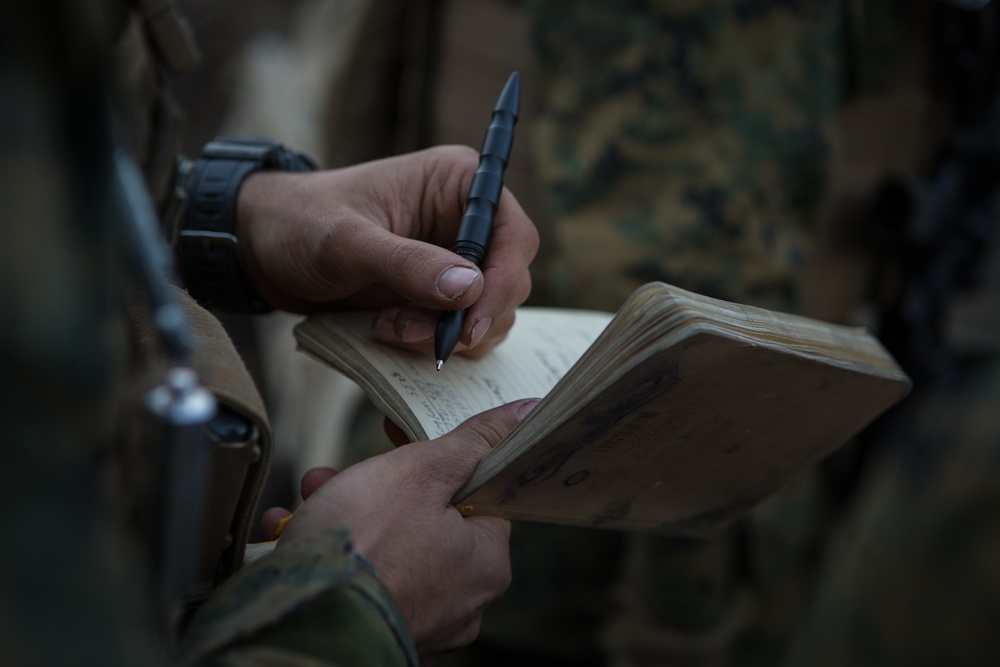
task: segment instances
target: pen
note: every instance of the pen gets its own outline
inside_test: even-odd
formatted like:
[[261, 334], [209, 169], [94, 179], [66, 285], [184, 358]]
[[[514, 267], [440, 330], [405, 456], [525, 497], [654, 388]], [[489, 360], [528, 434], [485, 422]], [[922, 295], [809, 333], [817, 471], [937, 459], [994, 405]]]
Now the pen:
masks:
[[[486, 132], [481, 151], [477, 170], [473, 178], [453, 251], [479, 267], [483, 262], [492, 230], [493, 219], [503, 187], [503, 175], [509, 159], [513, 140], [513, 131], [518, 117], [520, 90], [520, 78], [518, 72], [513, 72], [504, 87], [493, 110], [491, 122]], [[434, 349], [438, 372], [454, 350], [464, 325], [465, 310], [443, 311], [436, 327]]]

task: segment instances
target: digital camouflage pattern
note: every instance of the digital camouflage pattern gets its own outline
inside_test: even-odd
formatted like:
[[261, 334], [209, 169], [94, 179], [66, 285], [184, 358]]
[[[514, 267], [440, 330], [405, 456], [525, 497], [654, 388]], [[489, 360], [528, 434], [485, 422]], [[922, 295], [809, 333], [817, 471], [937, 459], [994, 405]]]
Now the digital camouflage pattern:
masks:
[[[795, 299], [796, 271], [804, 259], [810, 226], [823, 192], [843, 74], [835, 46], [842, 29], [836, 2], [619, 2], [595, 0], [588, 2], [527, 2], [536, 61], [534, 151], [548, 217], [540, 232], [553, 257], [538, 285], [555, 305], [615, 310], [636, 287], [655, 279], [717, 297], [788, 310]], [[511, 533], [514, 582], [509, 593], [486, 612], [482, 636], [486, 645], [510, 647], [563, 664], [718, 664], [773, 664], [787, 643], [789, 622], [800, 612], [810, 550], [815, 548], [816, 484], [808, 476], [719, 539], [709, 542], [520, 525]]]
[[[156, 505], [164, 473], [154, 441], [129, 438], [141, 396], [134, 373], [142, 363], [139, 336], [125, 301], [137, 279], [126, 213], [114, 193], [111, 153], [115, 145], [106, 94], [112, 85], [111, 54], [133, 67], [153, 61], [112, 45], [108, 30], [118, 25], [101, 3], [41, 2], [6, 6], [0, 13], [0, 214], [7, 236], [0, 248], [0, 386], [5, 459], [0, 468], [0, 497], [6, 518], [0, 560], [0, 632], [5, 663], [23, 665], [208, 665], [416, 665], [417, 659], [399, 610], [372, 572], [354, 553], [349, 532], [342, 526], [281, 548], [232, 576], [189, 626], [185, 645], [174, 642], [175, 628], [165, 624], [148, 527], [156, 525]], [[230, 343], [224, 376], [250, 382]], [[133, 135], [139, 146], [165, 146]], [[155, 124], [138, 122], [125, 127], [151, 129]], [[200, 517], [191, 517], [192, 533], [197, 532]], [[154, 150], [149, 159], [166, 159]]]
[[[996, 483], [1000, 454], [1000, 369], [995, 358], [970, 359], [942, 384], [916, 388], [913, 397], [861, 441], [870, 448], [857, 492], [844, 500], [834, 478], [815, 470], [764, 503], [718, 540], [703, 542], [631, 535], [618, 540], [604, 533], [518, 524], [512, 534], [513, 584], [509, 594], [486, 612], [481, 644], [466, 664], [759, 665], [884, 665], [995, 664], [1000, 644], [993, 635], [1000, 620], [1000, 484]], [[848, 88], [877, 86], [891, 70], [898, 29], [892, 0], [856, 3], [779, 0], [709, 0], [698, 2], [538, 2], [528, 2], [537, 55], [535, 154], [551, 218], [542, 230], [543, 243], [556, 243], [550, 271], [538, 281], [553, 304], [615, 309], [634, 288], [649, 280], [662, 280], [718, 297], [785, 309], [794, 308], [799, 275], [829, 176], [839, 111]]]
[[[677, 2], [591, 0], [585, 2], [527, 1], [536, 63], [530, 81], [536, 101], [532, 147], [548, 216], [539, 229], [551, 259], [536, 283], [550, 305], [615, 310], [639, 285], [658, 279], [711, 296], [785, 310], [795, 309], [799, 276], [829, 179], [837, 122], [852, 54], [845, 52], [850, 26], [846, 3], [805, 0], [716, 0]], [[459, 664], [780, 665], [809, 602], [828, 516], [821, 477], [814, 473], [802, 476], [715, 541], [699, 541], [518, 524], [512, 534], [513, 587], [485, 613], [481, 640]]]
[[804, 261], [810, 225], [826, 183], [831, 138], [842, 87], [842, 62], [838, 45], [843, 36], [840, 4], [817, 0], [694, 0], [674, 2], [596, 0], [528, 2], [537, 66], [536, 81], [538, 104], [533, 148], [552, 228], [544, 240], [555, 245], [552, 273], [547, 278], [555, 303], [615, 311], [629, 293], [645, 282], [660, 280], [715, 297], [786, 309], [793, 305], [795, 269]]

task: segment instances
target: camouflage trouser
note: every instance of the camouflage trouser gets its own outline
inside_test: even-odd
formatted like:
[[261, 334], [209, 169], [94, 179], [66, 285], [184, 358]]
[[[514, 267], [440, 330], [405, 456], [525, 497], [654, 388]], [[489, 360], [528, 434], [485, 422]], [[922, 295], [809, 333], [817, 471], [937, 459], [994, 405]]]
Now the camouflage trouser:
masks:
[[1000, 358], [971, 360], [945, 381], [923, 391], [918, 384], [913, 395], [878, 428], [875, 457], [862, 480], [861, 488], [828, 556], [821, 585], [793, 652], [791, 665], [975, 665], [1000, 664], [1000, 500]]
[[815, 557], [817, 516], [816, 476], [803, 476], [719, 539], [699, 541], [516, 522], [511, 539], [514, 582], [507, 595], [487, 609], [480, 639], [470, 649], [440, 661], [444, 665], [656, 665], [775, 664], [780, 661], [810, 589]]
[[780, 663], [811, 589], [819, 537], [821, 505], [817, 475], [807, 474], [794, 481], [719, 539], [706, 542], [676, 540], [647, 536], [630, 536], [620, 590], [621, 609], [611, 616], [601, 636], [610, 664], [623, 667], [637, 665], [772, 665]]

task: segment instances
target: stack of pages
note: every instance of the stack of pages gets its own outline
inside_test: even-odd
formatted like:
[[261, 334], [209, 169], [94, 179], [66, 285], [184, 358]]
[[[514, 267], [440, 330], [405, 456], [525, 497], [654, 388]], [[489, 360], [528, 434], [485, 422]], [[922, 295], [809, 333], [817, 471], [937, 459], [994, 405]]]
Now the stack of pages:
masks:
[[373, 313], [328, 314], [306, 318], [294, 331], [301, 349], [359, 383], [373, 402], [415, 441], [441, 436], [474, 414], [520, 398], [542, 397], [542, 401], [484, 460], [453, 502], [463, 514], [691, 536], [709, 535], [726, 526], [792, 477], [835, 449], [908, 393], [911, 382], [877, 340], [864, 330], [707, 298], [663, 283], [652, 283], [637, 290], [616, 314], [559, 309], [521, 308], [508, 339], [483, 359], [471, 360], [454, 355], [438, 373], [433, 359], [376, 342], [371, 335]]

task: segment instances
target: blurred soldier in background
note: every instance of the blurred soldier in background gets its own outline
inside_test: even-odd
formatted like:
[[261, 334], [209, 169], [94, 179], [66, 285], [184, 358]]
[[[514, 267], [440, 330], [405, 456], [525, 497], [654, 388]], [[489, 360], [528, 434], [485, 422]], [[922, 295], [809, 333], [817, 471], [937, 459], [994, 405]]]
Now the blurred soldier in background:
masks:
[[[955, 341], [941, 337], [962, 276], [986, 246], [997, 216], [988, 208], [997, 187], [997, 8], [948, 7], [938, 3], [802, 3], [705, 2], [685, 4], [531, 3], [541, 75], [536, 145], [557, 245], [549, 285], [557, 302], [610, 307], [641, 282], [658, 278], [708, 294], [876, 327], [918, 382], [914, 397], [891, 421], [866, 435], [870, 443], [849, 450], [763, 505], [719, 541], [701, 544], [644, 537], [628, 538], [620, 612], [613, 612], [601, 642], [613, 664], [780, 664], [792, 640], [799, 640], [801, 664], [912, 661], [947, 661], [951, 637], [962, 637], [961, 656], [979, 662], [992, 654], [988, 623], [997, 621], [995, 553], [987, 545], [996, 537], [996, 486], [987, 483], [996, 465], [973, 467], [997, 456], [996, 380], [982, 356], [966, 357], [939, 386], [911, 362], [907, 347], [929, 337], [941, 344], [923, 349], [922, 361], [955, 355]], [[900, 173], [921, 175], [932, 157], [938, 166], [927, 187], [915, 193], [906, 222], [886, 220], [886, 204], [867, 213], [884, 178]], [[897, 456], [872, 467], [860, 452], [887, 447], [881, 441], [896, 443]], [[871, 143], [861, 160], [836, 143], [864, 132]], [[825, 552], [838, 518], [856, 543]], [[892, 84], [894, 92], [849, 118], [844, 110]], [[943, 625], [934, 598], [964, 611]], [[802, 625], [817, 580], [822, 588], [814, 620]], [[878, 244], [875, 223], [910, 240]], [[870, 484], [867, 496], [851, 497], [859, 474]], [[904, 624], [923, 639], [907, 644], [895, 623]], [[894, 523], [900, 531], [872, 532], [871, 521]], [[903, 568], [907, 548], [929, 555]], [[887, 554], [881, 575], [870, 571], [876, 553]], [[916, 458], [926, 467], [917, 479], [905, 474]], [[957, 528], [963, 546], [942, 545]], [[891, 116], [877, 112], [907, 95]], [[514, 539], [515, 581], [521, 575]], [[842, 247], [851, 238], [853, 257]]]
[[[996, 218], [985, 207], [996, 192], [996, 15], [992, 10], [881, 3], [800, 3], [703, 2], [694, 4], [531, 3], [541, 75], [535, 146], [556, 246], [549, 285], [556, 302], [611, 308], [640, 283], [656, 278], [725, 298], [852, 321], [865, 301], [899, 295], [879, 319], [871, 321], [919, 382], [911, 403], [867, 438], [895, 442], [899, 455], [870, 469], [856, 448], [834, 459], [822, 474], [789, 487], [713, 544], [629, 536], [624, 559], [624, 585], [601, 642], [613, 664], [779, 664], [800, 629], [803, 664], [893, 660], [904, 665], [922, 655], [947, 662], [951, 637], [962, 637], [961, 656], [982, 660], [991, 654], [988, 623], [998, 620], [989, 544], [997, 534], [995, 486], [986, 484], [996, 466], [973, 467], [997, 456], [996, 378], [979, 357], [965, 379], [957, 366], [940, 387], [911, 363], [905, 347], [942, 331], [945, 308], [962, 282], [951, 277], [981, 253]], [[942, 158], [926, 193], [916, 192], [906, 224], [888, 223], [884, 204], [873, 212], [882, 224], [923, 245], [908, 251], [902, 243], [878, 245], [863, 206], [846, 219], [846, 194], [871, 202], [887, 173], [919, 174], [954, 125], [958, 130], [951, 154]], [[860, 118], [861, 127], [838, 126], [844, 106], [903, 68], [918, 93], [898, 116]], [[891, 267], [854, 258], [847, 276], [819, 260], [831, 250], [808, 247], [811, 236], [826, 241], [852, 237], [863, 257], [907, 253]], [[834, 149], [837, 132], [883, 132], [884, 154], [861, 164]], [[963, 88], [930, 90], [928, 75], [957, 54], [961, 58], [943, 80], [966, 74]], [[834, 520], [843, 514], [844, 526], [860, 541], [825, 555]], [[823, 582], [814, 622], [801, 626], [815, 581]], [[967, 603], [959, 617], [943, 624], [934, 598], [953, 606]], [[878, 560], [887, 571], [877, 576], [861, 553], [892, 553], [898, 560]], [[902, 568], [906, 550], [930, 546], [924, 561]], [[873, 496], [850, 497], [862, 470]], [[883, 271], [878, 295], [864, 292], [879, 274], [856, 271], [865, 266]], [[954, 116], [950, 120], [928, 96], [943, 92]], [[924, 348], [923, 359], [942, 360], [948, 344]], [[896, 622], [915, 630], [924, 641], [902, 641]], [[901, 530], [865, 534], [876, 519]], [[962, 547], [942, 546], [954, 529], [962, 530]], [[916, 480], [905, 473], [916, 457], [926, 467]], [[833, 170], [861, 168], [866, 182]], [[935, 51], [934, 34], [953, 40]], [[514, 538], [515, 582], [522, 574]], [[924, 504], [937, 506], [936, 519], [929, 519]], [[975, 94], [975, 112], [961, 99]], [[912, 495], [898, 495], [909, 478]], [[552, 553], [580, 553], [579, 546]], [[938, 216], [931, 232], [926, 216]], [[912, 514], [919, 502], [925, 517]]]
[[[844, 24], [838, 5], [824, 2], [617, 3], [595, 2], [528, 2], [538, 99], [533, 146], [536, 172], [544, 193], [543, 243], [551, 244], [549, 265], [537, 280], [553, 304], [615, 310], [637, 286], [656, 279], [719, 298], [789, 311], [795, 305], [798, 280], [828, 176], [844, 66], [840, 55]], [[512, 538], [515, 585], [485, 621], [481, 645], [491, 642], [571, 664], [586, 655], [595, 664], [776, 664], [805, 601], [819, 534], [816, 479], [806, 476], [715, 541], [702, 541], [633, 535], [619, 536], [518, 525]], [[512, 607], [519, 599], [525, 609], [548, 611], [556, 622], [531, 624]]]

